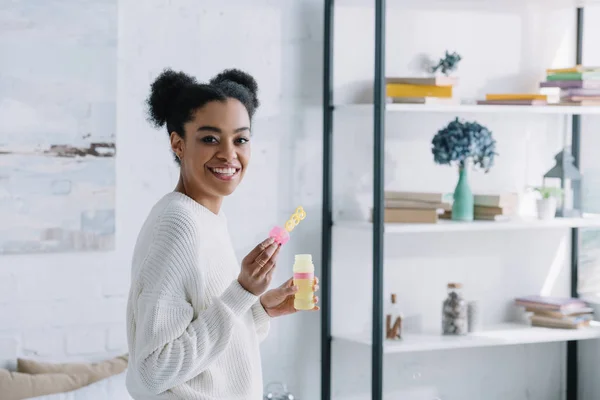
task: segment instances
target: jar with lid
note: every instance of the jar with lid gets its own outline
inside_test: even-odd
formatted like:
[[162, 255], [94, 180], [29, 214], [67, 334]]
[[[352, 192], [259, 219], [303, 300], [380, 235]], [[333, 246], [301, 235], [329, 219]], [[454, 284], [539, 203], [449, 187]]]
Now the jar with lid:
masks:
[[462, 293], [462, 285], [458, 283], [449, 283], [447, 286], [447, 296], [443, 303], [442, 316], [442, 331], [444, 335], [464, 335], [468, 333], [467, 303], [464, 299]]

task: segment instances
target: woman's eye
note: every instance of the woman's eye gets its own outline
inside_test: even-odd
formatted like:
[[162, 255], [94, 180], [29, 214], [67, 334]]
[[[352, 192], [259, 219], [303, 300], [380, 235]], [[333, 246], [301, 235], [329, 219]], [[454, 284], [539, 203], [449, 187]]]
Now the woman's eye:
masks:
[[245, 144], [245, 143], [249, 142], [249, 139], [241, 137], [243, 138], [237, 138], [237, 143], [241, 144]]
[[202, 140], [205, 143], [210, 143], [208, 144], [217, 143], [217, 139], [215, 137], [211, 136], [205, 136], [207, 137], [203, 137]]

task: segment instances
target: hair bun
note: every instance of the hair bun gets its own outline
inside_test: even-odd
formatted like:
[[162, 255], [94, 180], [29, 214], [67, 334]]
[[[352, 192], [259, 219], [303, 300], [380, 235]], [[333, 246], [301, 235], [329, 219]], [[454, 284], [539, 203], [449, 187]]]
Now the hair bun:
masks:
[[259, 102], [257, 95], [258, 90], [258, 86], [256, 80], [249, 74], [245, 72], [238, 69], [228, 69], [223, 71], [216, 76], [210, 80], [209, 84], [217, 86], [222, 83], [231, 82], [238, 84], [244, 87], [251, 95], [254, 108], [258, 108]]
[[147, 100], [150, 119], [158, 128], [166, 123], [170, 108], [183, 88], [196, 83], [196, 79], [182, 72], [176, 72], [171, 69], [165, 69], [155, 80], [151, 85], [151, 92]]

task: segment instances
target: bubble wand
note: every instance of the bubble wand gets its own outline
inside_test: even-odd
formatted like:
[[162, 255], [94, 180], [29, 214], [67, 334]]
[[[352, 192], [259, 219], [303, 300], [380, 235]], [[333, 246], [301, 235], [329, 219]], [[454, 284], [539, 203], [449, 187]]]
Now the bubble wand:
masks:
[[290, 238], [289, 233], [306, 217], [306, 213], [300, 205], [285, 223], [285, 228], [278, 226], [273, 227], [269, 233], [269, 236], [274, 239], [275, 242], [283, 246]]

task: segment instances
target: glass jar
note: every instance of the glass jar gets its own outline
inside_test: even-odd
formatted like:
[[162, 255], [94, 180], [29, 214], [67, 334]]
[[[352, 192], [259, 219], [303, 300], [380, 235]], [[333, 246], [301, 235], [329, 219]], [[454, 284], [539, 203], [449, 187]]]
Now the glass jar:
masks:
[[443, 303], [442, 316], [442, 331], [444, 335], [466, 335], [468, 331], [467, 304], [462, 295], [462, 285], [458, 283], [449, 283], [447, 286], [447, 296]]

